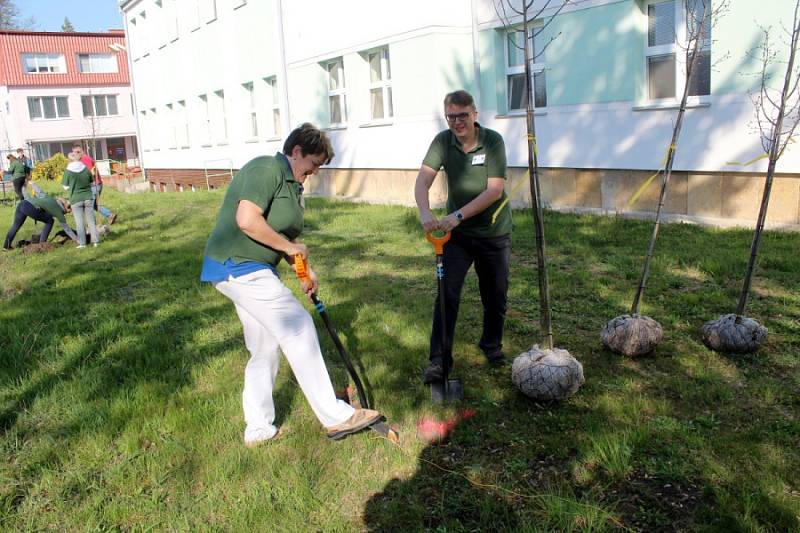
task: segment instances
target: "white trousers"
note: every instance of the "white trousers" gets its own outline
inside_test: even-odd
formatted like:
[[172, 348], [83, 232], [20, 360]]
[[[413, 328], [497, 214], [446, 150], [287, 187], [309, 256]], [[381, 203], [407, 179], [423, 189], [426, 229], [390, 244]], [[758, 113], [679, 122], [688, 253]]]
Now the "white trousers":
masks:
[[214, 284], [216, 289], [233, 301], [243, 327], [246, 346], [251, 355], [245, 370], [243, 396], [243, 408], [247, 431], [263, 429], [271, 433], [278, 431], [274, 426], [275, 412], [272, 395], [280, 359], [279, 349], [286, 357], [301, 389], [315, 414], [323, 426], [330, 427], [346, 421], [355, 411], [350, 405], [336, 398], [322, 355], [313, 319], [291, 292], [270, 269], [265, 269]]

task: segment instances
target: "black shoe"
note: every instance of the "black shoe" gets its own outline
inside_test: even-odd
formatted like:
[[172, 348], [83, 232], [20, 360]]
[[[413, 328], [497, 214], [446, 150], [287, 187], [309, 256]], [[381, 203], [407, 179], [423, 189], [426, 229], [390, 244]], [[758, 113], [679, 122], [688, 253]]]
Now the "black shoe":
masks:
[[491, 367], [500, 367], [505, 366], [509, 362], [503, 352], [499, 351], [491, 355], [486, 355], [488, 363]]
[[432, 360], [427, 368], [423, 374], [423, 383], [427, 385], [444, 381], [444, 377], [445, 371], [444, 367], [441, 361], [437, 360]]

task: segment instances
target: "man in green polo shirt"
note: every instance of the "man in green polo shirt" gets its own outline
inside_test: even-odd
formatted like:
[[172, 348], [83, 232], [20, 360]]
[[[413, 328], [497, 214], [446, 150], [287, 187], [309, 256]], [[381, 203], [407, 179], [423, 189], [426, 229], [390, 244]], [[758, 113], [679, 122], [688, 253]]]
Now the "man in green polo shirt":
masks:
[[[504, 142], [500, 134], [482, 126], [476, 121], [478, 113], [471, 95], [464, 90], [448, 93], [444, 100], [444, 111], [449, 128], [436, 135], [424, 159], [415, 184], [415, 197], [424, 231], [442, 230], [451, 232], [451, 238], [444, 248], [444, 276], [445, 324], [443, 324], [438, 305], [434, 305], [434, 315], [430, 344], [429, 363], [422, 380], [427, 384], [442, 381], [446, 369], [453, 366], [452, 346], [462, 287], [468, 270], [474, 262], [483, 308], [483, 328], [479, 346], [491, 365], [503, 365], [506, 361], [501, 347], [506, 309], [512, 221], [504, 190], [506, 169], [506, 158]], [[430, 209], [429, 191], [441, 167], [445, 169], [448, 188], [447, 215], [439, 220]], [[442, 347], [442, 326], [445, 330], [445, 345]]]

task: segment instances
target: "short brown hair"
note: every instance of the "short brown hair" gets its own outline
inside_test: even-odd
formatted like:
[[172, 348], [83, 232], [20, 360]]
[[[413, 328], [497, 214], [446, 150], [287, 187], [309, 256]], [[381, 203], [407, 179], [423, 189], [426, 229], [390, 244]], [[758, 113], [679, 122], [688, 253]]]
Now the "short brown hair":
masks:
[[471, 94], [464, 90], [458, 90], [447, 94], [444, 99], [444, 106], [452, 105], [456, 105], [465, 107], [470, 106], [475, 107], [474, 99]]
[[284, 144], [283, 151], [285, 155], [290, 155], [295, 146], [299, 146], [303, 156], [312, 155], [324, 155], [325, 159], [324, 165], [330, 163], [335, 155], [330, 140], [326, 134], [310, 123], [304, 123], [292, 131], [287, 138]]

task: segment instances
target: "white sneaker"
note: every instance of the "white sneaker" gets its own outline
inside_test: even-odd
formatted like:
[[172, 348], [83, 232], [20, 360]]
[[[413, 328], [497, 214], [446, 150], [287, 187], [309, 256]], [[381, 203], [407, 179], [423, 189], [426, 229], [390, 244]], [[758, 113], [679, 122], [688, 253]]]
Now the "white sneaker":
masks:
[[77, 249], [81, 249], [86, 248], [86, 246], [82, 244], [79, 244], [77, 247]]
[[273, 426], [266, 426], [268, 427], [247, 428], [244, 433], [244, 443], [246, 447], [251, 448], [256, 447], [264, 443], [277, 437], [280, 432]]
[[94, 248], [98, 247], [99, 243], [93, 243], [93, 247], [96, 247]]

